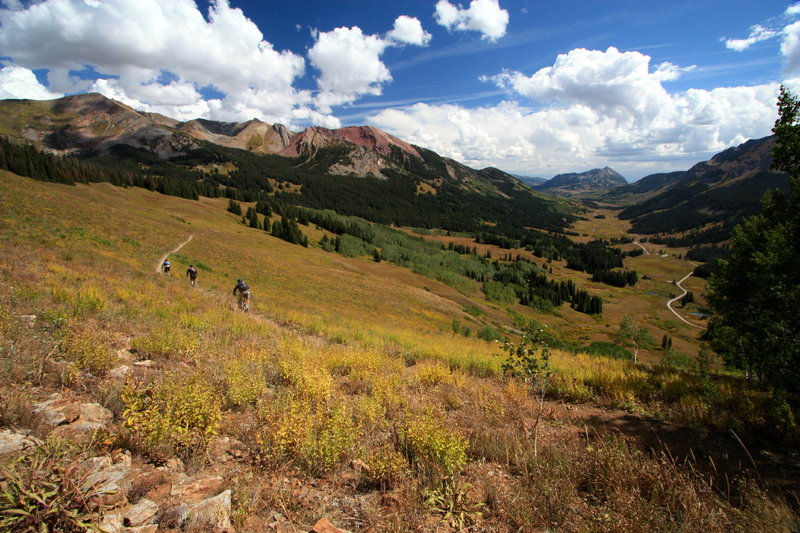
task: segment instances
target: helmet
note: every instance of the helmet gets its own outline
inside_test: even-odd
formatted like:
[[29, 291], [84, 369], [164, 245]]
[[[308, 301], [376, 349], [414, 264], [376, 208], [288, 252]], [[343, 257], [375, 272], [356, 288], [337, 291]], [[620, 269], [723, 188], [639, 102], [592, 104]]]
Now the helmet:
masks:
[[241, 279], [237, 279], [237, 283], [241, 283], [243, 281]]

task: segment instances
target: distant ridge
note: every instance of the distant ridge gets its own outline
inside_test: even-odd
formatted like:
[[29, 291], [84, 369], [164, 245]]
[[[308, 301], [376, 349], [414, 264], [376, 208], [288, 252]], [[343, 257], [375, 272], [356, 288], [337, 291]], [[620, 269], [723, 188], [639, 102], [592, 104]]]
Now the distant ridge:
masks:
[[630, 202], [632, 194], [645, 193], [643, 199], [621, 211], [620, 217], [632, 220], [632, 232], [647, 234], [683, 234], [689, 232], [696, 235], [691, 238], [697, 242], [717, 242], [727, 239], [733, 226], [745, 216], [757, 213], [760, 208], [761, 197], [767, 190], [777, 188], [788, 190], [789, 178], [787, 174], [771, 170], [771, 152], [775, 142], [774, 135], [760, 139], [751, 140], [721, 152], [707, 161], [699, 163], [684, 172], [651, 175], [634, 184], [610, 192], [604, 199]]
[[568, 196], [572, 196], [592, 194], [604, 191], [627, 184], [627, 181], [618, 173], [609, 167], [605, 167], [601, 169], [594, 169], [581, 173], [570, 173], [560, 174], [545, 182], [535, 187], [538, 190], [552, 194]]

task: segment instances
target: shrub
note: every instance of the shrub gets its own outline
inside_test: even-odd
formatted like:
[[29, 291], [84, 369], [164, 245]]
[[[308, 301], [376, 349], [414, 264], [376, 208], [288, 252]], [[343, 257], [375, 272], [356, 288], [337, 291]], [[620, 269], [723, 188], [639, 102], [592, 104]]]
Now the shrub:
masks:
[[436, 362], [426, 362], [418, 364], [417, 378], [421, 384], [428, 387], [435, 386], [449, 379], [452, 372], [444, 365]]
[[167, 374], [161, 381], [140, 385], [127, 385], [121, 397], [125, 408], [123, 415], [125, 425], [151, 445], [170, 444], [182, 451], [205, 445], [218, 429], [221, 417], [220, 403], [209, 383], [198, 374]]
[[679, 352], [670, 350], [662, 356], [661, 365], [675, 368], [691, 370], [695, 370], [697, 366], [694, 360], [686, 354]]
[[100, 376], [113, 367], [117, 360], [116, 355], [108, 344], [101, 337], [98, 331], [84, 324], [72, 323], [64, 331], [61, 339], [60, 348], [65, 359], [79, 368], [87, 370]]
[[163, 325], [143, 336], [135, 338], [131, 343], [131, 349], [137, 353], [143, 358], [160, 358], [183, 357], [191, 355], [198, 348], [198, 341], [197, 336], [183, 330], [170, 325]]
[[502, 332], [493, 327], [489, 326], [485, 326], [478, 331], [477, 337], [481, 339], [489, 342], [502, 340], [503, 338]]
[[229, 403], [234, 406], [242, 406], [255, 403], [258, 399], [267, 389], [267, 381], [261, 365], [258, 361], [243, 359], [228, 360], [224, 365], [224, 371], [226, 387], [226, 397]]
[[283, 458], [291, 460], [310, 474], [317, 475], [328, 471], [342, 463], [345, 458], [354, 452], [360, 433], [360, 429], [346, 404], [325, 405], [313, 404], [308, 397], [285, 394], [275, 399], [262, 403], [259, 408], [259, 414], [265, 424], [257, 439], [264, 458], [272, 460]]
[[616, 359], [627, 360], [633, 360], [633, 356], [630, 351], [614, 343], [598, 341], [594, 341], [585, 349], [585, 353], [595, 356], [602, 356]]
[[404, 456], [391, 445], [385, 445], [372, 451], [367, 461], [369, 468], [367, 479], [371, 484], [378, 485], [384, 490], [390, 488], [408, 476], [409, 471], [408, 464]]
[[459, 432], [451, 428], [442, 420], [434, 416], [430, 411], [410, 416], [399, 431], [401, 446], [403, 452], [417, 471], [434, 479], [453, 476], [461, 472], [467, 461], [467, 441]]

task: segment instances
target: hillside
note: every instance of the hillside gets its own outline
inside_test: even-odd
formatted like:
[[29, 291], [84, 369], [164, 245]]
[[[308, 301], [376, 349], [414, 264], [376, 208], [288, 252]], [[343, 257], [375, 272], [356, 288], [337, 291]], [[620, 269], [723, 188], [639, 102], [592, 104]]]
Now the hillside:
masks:
[[685, 171], [674, 171], [676, 172], [660, 173], [648, 175], [633, 183], [613, 188], [601, 196], [600, 200], [615, 205], [628, 206], [643, 202], [663, 192], [671, 187], [685, 176]]
[[[782, 500], [750, 487], [758, 497], [743, 503], [719, 496], [698, 472], [639, 450], [651, 443], [702, 439], [689, 428], [662, 427], [632, 412], [563, 402], [594, 400], [610, 407], [622, 402], [645, 406], [653, 394], [664, 409], [678, 400], [669, 395], [678, 382], [689, 389], [697, 385], [691, 376], [665, 367], [654, 371], [619, 360], [552, 350], [548, 362], [554, 372], [545, 411], [539, 410], [524, 381], [502, 378], [503, 353], [497, 343], [478, 338], [469, 330], [509, 325], [509, 316], [522, 317], [523, 307], [498, 308], [485, 300], [475, 285], [457, 289], [391, 264], [293, 245], [242, 224], [221, 199], [184, 200], [140, 189], [98, 184], [72, 186], [37, 182], [2, 173], [0, 213], [0, 359], [5, 370], [0, 380], [1, 459], [28, 453], [17, 466], [43, 460], [19, 483], [29, 487], [43, 471], [83, 504], [75, 513], [117, 531], [124, 526], [221, 531], [307, 531], [324, 519], [352, 531], [428, 531], [469, 527], [498, 531], [587, 528], [606, 518], [628, 531], [716, 531], [777, 529], [795, 519]], [[732, 473], [746, 458], [734, 442], [718, 441], [704, 449], [724, 449], [729, 461], [717, 456], [714, 469]], [[235, 312], [230, 291], [237, 277], [246, 279], [253, 291], [250, 315]], [[735, 382], [721, 384], [719, 395], [746, 399], [754, 407], [764, 401], [758, 392]], [[543, 490], [566, 494], [571, 507], [540, 505]], [[200, 287], [192, 290], [182, 271], [191, 263], [198, 266]], [[173, 278], [154, 272], [166, 253], [173, 264]], [[84, 444], [76, 448], [39, 441], [49, 435]], [[72, 500], [43, 497], [56, 510], [72, 509]], [[329, 233], [303, 226], [314, 241]], [[70, 485], [68, 476], [94, 480], [87, 485]], [[771, 479], [773, 471], [761, 464], [761, 476]], [[530, 327], [517, 317], [515, 327]]]
[[[661, 186], [664, 190], [657, 195], [624, 209], [619, 216], [624, 219], [631, 219], [631, 232], [643, 234], [676, 234], [689, 232], [701, 234], [694, 240], [698, 242], [718, 242], [726, 239], [732, 227], [744, 217], [759, 212], [761, 198], [766, 191], [773, 188], [788, 189], [788, 175], [770, 170], [771, 159], [770, 154], [776, 138], [772, 136], [756, 140], [752, 140], [718, 154], [708, 161], [699, 163], [675, 179], [672, 175], [668, 175]], [[651, 182], [660, 183], [660, 178], [656, 177]], [[625, 188], [626, 192], [637, 192], [630, 188]]]
[[253, 200], [276, 189], [285, 202], [319, 208], [327, 208], [385, 223], [475, 231], [487, 223], [511, 227], [531, 226], [556, 231], [562, 230], [572, 219], [573, 206], [533, 192], [518, 179], [497, 169], [473, 169], [420, 147], [416, 147], [373, 127], [350, 127], [336, 130], [314, 127], [295, 133], [278, 124], [270, 125], [254, 120], [244, 123], [225, 123], [203, 120], [180, 122], [158, 115], [139, 112], [95, 93], [46, 101], [0, 100], [0, 133], [58, 154], [65, 154], [141, 175], [140, 182], [154, 177], [159, 183], [169, 182], [160, 190], [178, 190], [182, 196], [218, 194]]
[[628, 184], [626, 180], [610, 167], [599, 169], [594, 169], [581, 173], [572, 173], [560, 174], [536, 186], [537, 190], [553, 194], [568, 196], [580, 196], [595, 195], [606, 190]]

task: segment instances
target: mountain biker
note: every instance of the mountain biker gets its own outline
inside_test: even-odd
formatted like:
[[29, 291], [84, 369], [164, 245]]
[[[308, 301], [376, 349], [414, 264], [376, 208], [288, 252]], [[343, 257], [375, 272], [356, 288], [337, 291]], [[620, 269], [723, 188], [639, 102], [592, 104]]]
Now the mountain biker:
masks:
[[166, 276], [169, 276], [170, 274], [171, 265], [169, 261], [165, 259], [162, 265], [163, 271]]
[[237, 283], [233, 290], [234, 297], [238, 293], [238, 302], [240, 309], [247, 312], [249, 308], [250, 290], [249, 286], [243, 281], [241, 279], [237, 279]]
[[190, 280], [192, 287], [196, 287], [197, 285], [197, 276], [198, 272], [197, 270], [194, 266], [190, 264], [188, 270], [187, 268], [186, 276], [190, 278]]

